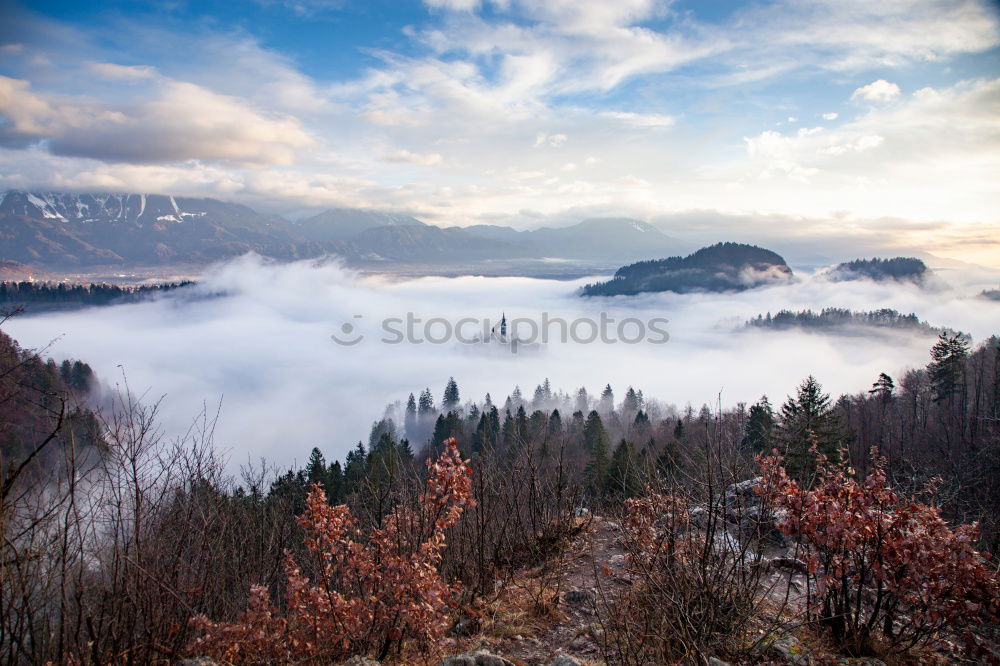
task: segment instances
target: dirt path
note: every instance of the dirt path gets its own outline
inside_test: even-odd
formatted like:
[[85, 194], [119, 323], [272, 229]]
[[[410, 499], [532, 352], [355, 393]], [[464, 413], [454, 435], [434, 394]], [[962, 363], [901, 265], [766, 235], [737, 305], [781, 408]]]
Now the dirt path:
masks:
[[530, 571], [521, 579], [513, 581], [508, 592], [516, 598], [527, 592], [530, 599], [542, 599], [543, 604], [529, 604], [528, 614], [537, 615], [534, 622], [512, 623], [512, 628], [521, 627], [525, 632], [508, 635], [503, 624], [493, 625], [491, 634], [503, 636], [492, 645], [495, 652], [526, 666], [548, 666], [559, 654], [569, 654], [581, 660], [600, 664], [599, 633], [596, 611], [597, 605], [616, 596], [627, 583], [623, 577], [625, 572], [625, 556], [619, 540], [619, 526], [615, 523], [596, 516], [587, 529], [574, 537], [564, 550], [545, 564]]

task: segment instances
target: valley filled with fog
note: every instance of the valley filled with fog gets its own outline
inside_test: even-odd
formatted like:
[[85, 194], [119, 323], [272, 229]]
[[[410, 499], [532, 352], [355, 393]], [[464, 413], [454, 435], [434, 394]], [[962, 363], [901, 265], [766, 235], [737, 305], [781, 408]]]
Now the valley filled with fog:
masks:
[[[27, 348], [48, 347], [47, 356], [86, 359], [106, 385], [127, 385], [147, 403], [158, 401], [165, 435], [180, 436], [204, 407], [213, 414], [222, 402], [215, 440], [234, 466], [262, 456], [278, 464], [301, 463], [313, 445], [338, 459], [367, 434], [372, 422], [383, 415], [387, 405], [429, 386], [437, 401], [449, 376], [457, 380], [463, 400], [481, 400], [487, 392], [501, 402], [518, 384], [527, 396], [547, 377], [554, 388], [571, 394], [582, 386], [595, 395], [609, 382], [619, 396], [631, 385], [650, 398], [679, 407], [753, 402], [765, 393], [778, 404], [811, 372], [832, 395], [865, 391], [883, 370], [896, 377], [906, 369], [926, 365], [934, 334], [889, 330], [849, 330], [836, 333], [744, 329], [744, 321], [761, 313], [833, 307], [861, 310], [888, 308], [917, 315], [928, 323], [970, 333], [975, 344], [995, 332], [1000, 303], [975, 296], [997, 282], [997, 274], [939, 271], [922, 287], [910, 283], [857, 281], [835, 282], [801, 272], [792, 284], [724, 294], [654, 294], [609, 298], [581, 298], [577, 292], [589, 280], [561, 281], [524, 278], [430, 277], [402, 281], [355, 274], [334, 263], [301, 262], [281, 265], [249, 256], [212, 268], [197, 286], [149, 302], [15, 318], [8, 325], [10, 333]], [[454, 338], [434, 344], [446, 335], [446, 324], [470, 317], [461, 330], [466, 341], [497, 323], [504, 312], [522, 340], [546, 317], [573, 323], [576, 340], [560, 338], [561, 326], [551, 324], [549, 342], [516, 346], [460, 342]], [[669, 333], [669, 340], [649, 329], [639, 343], [587, 341], [604, 312], [611, 340], [617, 338], [617, 323], [626, 318], [669, 320], [654, 326]], [[630, 341], [642, 336], [638, 323], [631, 322], [620, 331]], [[399, 342], [409, 312], [414, 336]]]

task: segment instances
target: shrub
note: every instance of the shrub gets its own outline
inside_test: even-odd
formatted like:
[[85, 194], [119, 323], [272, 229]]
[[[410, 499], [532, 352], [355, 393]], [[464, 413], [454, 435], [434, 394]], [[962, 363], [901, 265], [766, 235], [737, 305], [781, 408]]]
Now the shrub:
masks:
[[631, 585], [604, 610], [602, 621], [608, 636], [605, 652], [609, 661], [626, 664], [675, 663], [701, 659], [716, 655], [740, 655], [749, 626], [758, 620], [759, 604], [757, 596], [761, 583], [760, 555], [752, 552], [747, 545], [729, 536], [720, 521], [724, 508], [724, 497], [716, 497], [707, 510], [701, 506], [697, 515], [692, 515], [688, 499], [675, 491], [661, 494], [649, 490], [645, 496], [627, 500], [622, 528]]
[[788, 536], [802, 539], [808, 563], [809, 592], [807, 614], [829, 628], [839, 645], [853, 655], [871, 654], [878, 645], [886, 652], [904, 652], [915, 646], [933, 643], [946, 628], [959, 630], [996, 612], [998, 581], [974, 547], [978, 532], [976, 524], [949, 528], [938, 508], [901, 497], [888, 485], [884, 460], [875, 455], [873, 469], [867, 477], [858, 479], [846, 463], [832, 463], [819, 454], [817, 473], [812, 489], [806, 490], [788, 476], [777, 453], [760, 461], [763, 476], [771, 482], [760, 484], [759, 489], [783, 514], [777, 525]]
[[438, 460], [428, 462], [429, 477], [425, 489], [413, 506], [399, 506], [364, 540], [347, 506], [330, 506], [321, 487], [314, 485], [307, 498], [307, 508], [298, 521], [306, 533], [305, 545], [316, 574], [314, 581], [306, 577], [290, 553], [285, 553], [286, 611], [282, 613], [271, 603], [266, 587], [253, 587], [248, 608], [232, 623], [214, 623], [201, 615], [192, 621], [203, 633], [190, 645], [190, 652], [241, 664], [287, 663], [305, 660], [335, 661], [354, 655], [369, 654], [382, 658], [401, 651], [408, 640], [422, 647], [439, 638], [447, 627], [447, 610], [455, 589], [441, 578], [438, 570], [446, 531], [458, 521], [464, 507], [473, 505], [469, 464], [461, 459], [455, 440], [450, 439]]

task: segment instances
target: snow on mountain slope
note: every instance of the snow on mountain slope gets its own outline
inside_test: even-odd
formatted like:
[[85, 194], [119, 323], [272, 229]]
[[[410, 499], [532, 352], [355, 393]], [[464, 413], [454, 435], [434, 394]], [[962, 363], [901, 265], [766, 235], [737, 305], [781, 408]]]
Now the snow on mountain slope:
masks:
[[15, 214], [37, 219], [48, 219], [66, 222], [119, 222], [143, 224], [149, 222], [181, 222], [188, 218], [201, 217], [207, 213], [206, 199], [177, 199], [172, 196], [143, 194], [105, 193], [82, 194], [47, 192], [8, 191], [0, 195], [0, 214]]

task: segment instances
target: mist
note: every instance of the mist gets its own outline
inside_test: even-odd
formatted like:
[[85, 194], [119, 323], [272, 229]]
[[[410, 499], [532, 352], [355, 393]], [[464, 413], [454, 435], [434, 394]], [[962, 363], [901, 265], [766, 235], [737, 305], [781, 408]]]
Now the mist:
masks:
[[[971, 334], [975, 344], [997, 331], [1000, 304], [975, 297], [981, 290], [998, 284], [996, 272], [939, 272], [925, 288], [906, 283], [830, 282], [818, 274], [800, 274], [796, 283], [727, 294], [649, 294], [631, 297], [581, 299], [575, 292], [592, 278], [569, 282], [528, 278], [434, 277], [406, 280], [358, 275], [333, 262], [274, 263], [250, 255], [208, 270], [197, 286], [145, 303], [14, 318], [7, 331], [26, 348], [44, 348], [47, 357], [84, 359], [107, 385], [127, 385], [147, 402], [160, 401], [160, 419], [165, 436], [179, 437], [206, 406], [211, 413], [221, 405], [215, 440], [234, 466], [262, 457], [281, 465], [304, 462], [313, 446], [338, 459], [363, 438], [388, 405], [430, 386], [438, 403], [449, 376], [457, 380], [463, 401], [481, 401], [487, 392], [500, 402], [518, 384], [527, 396], [547, 377], [554, 388], [573, 393], [582, 386], [594, 394], [610, 382], [619, 400], [630, 385], [647, 396], [679, 407], [754, 402], [765, 393], [777, 405], [810, 373], [833, 395], [867, 390], [881, 371], [897, 377], [906, 369], [926, 365], [933, 336], [895, 331], [833, 335], [815, 332], [744, 329], [742, 322], [760, 313], [830, 307], [866, 310], [886, 307]], [[665, 319], [669, 340], [589, 343], [551, 338], [547, 343], [509, 347], [448, 341], [439, 344], [404, 340], [395, 345], [383, 322], [389, 318], [405, 322], [409, 312], [419, 338], [444, 336], [444, 323], [425, 324], [431, 318], [487, 320], [487, 331], [502, 315], [519, 320], [517, 336], [531, 333], [522, 320], [605, 318]], [[462, 329], [468, 337], [484, 327], [478, 323]], [[635, 339], [638, 324], [629, 324], [626, 338]], [[330, 336], [359, 341], [350, 345], [337, 344]], [[393, 323], [390, 330], [405, 329], [405, 323]]]

